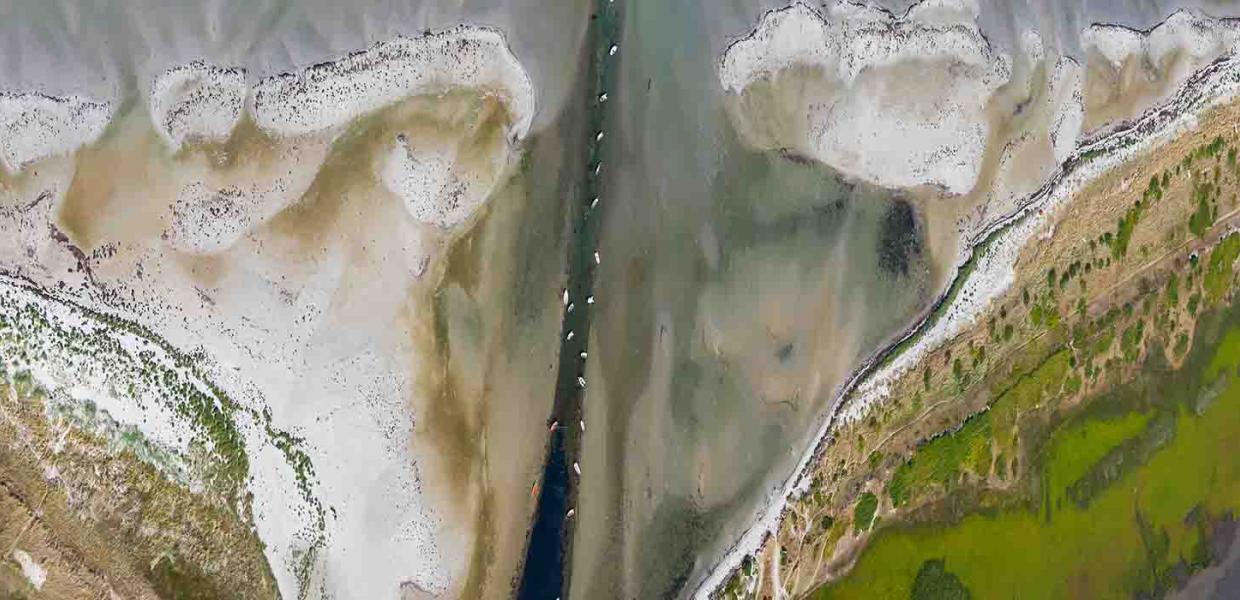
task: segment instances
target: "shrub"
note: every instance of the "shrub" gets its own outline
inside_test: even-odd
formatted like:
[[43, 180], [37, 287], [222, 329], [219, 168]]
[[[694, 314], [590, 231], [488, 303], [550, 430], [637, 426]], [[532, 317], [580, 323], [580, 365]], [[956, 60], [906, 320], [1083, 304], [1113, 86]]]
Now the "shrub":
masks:
[[854, 525], [857, 531], [864, 531], [868, 529], [873, 522], [878, 506], [878, 498], [872, 492], [865, 492], [860, 498], [854, 509]]

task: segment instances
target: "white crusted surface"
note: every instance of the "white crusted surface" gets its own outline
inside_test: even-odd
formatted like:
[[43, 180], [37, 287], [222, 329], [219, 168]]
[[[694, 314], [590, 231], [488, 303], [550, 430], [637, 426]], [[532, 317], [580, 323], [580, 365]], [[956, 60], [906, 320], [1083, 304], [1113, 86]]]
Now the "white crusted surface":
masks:
[[501, 33], [491, 29], [462, 26], [416, 38], [399, 37], [336, 61], [316, 65], [295, 74], [284, 74], [264, 79], [255, 88], [253, 114], [259, 126], [277, 135], [300, 135], [334, 127], [408, 97], [440, 94], [455, 89], [476, 89], [499, 97], [509, 109], [512, 119], [509, 128], [510, 137], [520, 139], [528, 132], [534, 112], [534, 92], [530, 80], [508, 48]]
[[93, 142], [101, 135], [111, 118], [112, 108], [109, 104], [76, 96], [54, 97], [36, 93], [5, 94], [0, 94], [0, 162], [11, 172], [20, 171], [32, 163], [53, 156], [68, 153]]
[[385, 187], [401, 199], [410, 215], [419, 222], [446, 228], [450, 228], [465, 221], [486, 201], [504, 168], [503, 162], [509, 157], [507, 147], [497, 151], [502, 156], [494, 156], [492, 163], [483, 168], [460, 164], [456, 140], [428, 136], [414, 141], [400, 133], [381, 158], [377, 167], [379, 177]]
[[[990, 129], [985, 109], [990, 96], [1010, 75], [1009, 59], [994, 52], [976, 25], [977, 5], [966, 0], [937, 0], [919, 4], [899, 18], [881, 10], [845, 2], [833, 4], [824, 16], [800, 1], [785, 9], [767, 13], [750, 36], [733, 44], [724, 54], [719, 71], [720, 83], [729, 94], [743, 96], [732, 116], [750, 143], [762, 148], [795, 150], [847, 173], [887, 187], [909, 187], [931, 183], [958, 195], [970, 191], [977, 178]], [[773, 89], [798, 68], [823, 79], [811, 86], [787, 82], [790, 97], [763, 103], [745, 101], [743, 97], [758, 82], [768, 82]], [[775, 130], [762, 122], [783, 119], [790, 123]], [[790, 115], [771, 114], [782, 110]]]
[[219, 142], [227, 138], [241, 117], [248, 89], [244, 70], [239, 69], [215, 67], [199, 61], [165, 71], [154, 80], [149, 98], [151, 115], [154, 126], [170, 149], [177, 150], [187, 141], [200, 141]]

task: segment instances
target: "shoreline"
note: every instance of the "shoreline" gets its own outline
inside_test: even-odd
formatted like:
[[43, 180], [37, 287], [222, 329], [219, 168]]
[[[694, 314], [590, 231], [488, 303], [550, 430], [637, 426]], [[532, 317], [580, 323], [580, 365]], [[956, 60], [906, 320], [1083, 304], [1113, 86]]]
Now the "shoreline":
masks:
[[[987, 228], [966, 240], [968, 249], [957, 263], [950, 283], [925, 313], [859, 366], [839, 389], [813, 441], [783, 485], [767, 494], [773, 499], [757, 511], [753, 524], [695, 587], [693, 597], [706, 599], [724, 584], [746, 556], [760, 551], [783, 518], [788, 500], [806, 491], [810, 482], [806, 476], [813, 462], [820, 457], [840, 419], [858, 419], [869, 405], [878, 400], [870, 390], [903, 373], [927, 351], [959, 332], [993, 297], [1003, 292], [1010, 280], [986, 281], [972, 287], [979, 262], [983, 268], [996, 267], [994, 245], [1025, 235], [1016, 243], [1015, 254], [998, 256], [1014, 262], [1025, 241], [1045, 224], [1045, 214], [1062, 206], [1081, 186], [1131, 155], [1150, 151], [1183, 130], [1195, 127], [1198, 113], [1240, 95], [1240, 57], [1225, 55], [1190, 76], [1170, 99], [1149, 109], [1139, 117], [1118, 123], [1078, 143], [1072, 153], [1038, 189], [1019, 203], [1015, 211], [992, 222]], [[949, 332], [935, 331], [944, 320], [957, 328]], [[963, 302], [952, 301], [962, 293], [969, 297]], [[939, 334], [928, 341], [924, 336]]]

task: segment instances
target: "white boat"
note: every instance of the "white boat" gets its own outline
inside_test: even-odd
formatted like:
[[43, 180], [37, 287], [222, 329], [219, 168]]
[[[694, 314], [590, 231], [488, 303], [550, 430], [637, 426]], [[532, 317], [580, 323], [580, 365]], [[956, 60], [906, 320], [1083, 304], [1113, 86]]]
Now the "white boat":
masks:
[[575, 334], [571, 329], [567, 334], [566, 337], [566, 341], [570, 341], [574, 338]]
[[599, 174], [601, 170], [602, 162], [600, 161], [601, 162], [597, 163], [593, 171], [594, 175], [598, 175]]
[[592, 201], [589, 208], [593, 209], [597, 206], [599, 202], [599, 198], [595, 197]]
[[550, 432], [555, 432], [558, 427], [558, 421], [553, 421], [551, 425], [550, 426]]
[[618, 50], [618, 45], [614, 44], [610, 46], [609, 52], [609, 56], [614, 56]]
[[584, 432], [586, 429], [586, 427], [584, 423], [584, 420], [580, 420], [579, 423], [580, 430]]
[[598, 96], [598, 100], [601, 104], [601, 102], [606, 102], [608, 98], [608, 94], [606, 93], [602, 93]]
[[569, 509], [566, 514], [566, 520], [567, 518], [571, 518], [573, 517], [575, 513], [575, 509]]
[[580, 376], [577, 377], [577, 382], [580, 388], [584, 389], [586, 385], [586, 381], [585, 381], [584, 377]]
[[567, 312], [571, 313], [574, 309], [575, 308], [575, 304], [571, 302], [567, 305]]
[[563, 289], [562, 290], [562, 301], [565, 306], [569, 303], [569, 296], [568, 292], [566, 288], [565, 288]]
[[579, 354], [579, 358], [583, 360], [587, 359], [587, 352], [582, 350]]
[[578, 463], [574, 461], [573, 467], [575, 472], [579, 477], [581, 474], [581, 470]]
[[595, 251], [593, 255], [596, 265], [601, 264], [601, 259], [599, 251]]
[[596, 134], [596, 142], [601, 141], [604, 137], [604, 132], [600, 131]]
[[593, 295], [589, 295], [587, 299], [587, 304], [591, 304], [590, 305], [594, 304], [594, 297]]

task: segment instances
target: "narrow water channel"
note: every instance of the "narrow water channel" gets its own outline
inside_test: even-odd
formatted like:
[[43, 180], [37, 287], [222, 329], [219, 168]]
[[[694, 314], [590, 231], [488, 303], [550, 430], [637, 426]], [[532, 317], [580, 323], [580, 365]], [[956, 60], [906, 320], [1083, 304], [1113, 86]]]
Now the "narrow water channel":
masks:
[[567, 570], [571, 549], [573, 522], [570, 512], [576, 503], [581, 441], [587, 424], [582, 408], [582, 399], [587, 383], [584, 378], [590, 317], [594, 302], [594, 279], [601, 259], [597, 242], [605, 199], [602, 195], [605, 137], [609, 111], [608, 96], [617, 60], [621, 4], [613, 0], [598, 0], [592, 13], [586, 46], [592, 53], [585, 81], [587, 137], [581, 146], [590, 154], [580, 200], [575, 206], [574, 225], [568, 249], [568, 271], [567, 286], [563, 293], [564, 311], [554, 405], [548, 428], [547, 457], [541, 482], [535, 518], [528, 545], [518, 595], [522, 599], [546, 599], [567, 597], [570, 583]]

